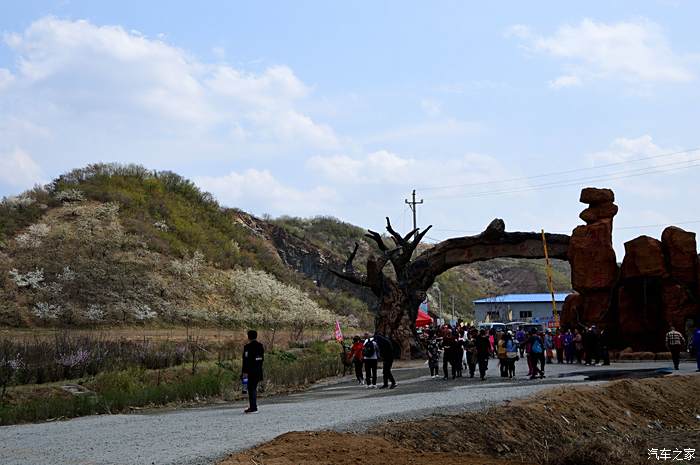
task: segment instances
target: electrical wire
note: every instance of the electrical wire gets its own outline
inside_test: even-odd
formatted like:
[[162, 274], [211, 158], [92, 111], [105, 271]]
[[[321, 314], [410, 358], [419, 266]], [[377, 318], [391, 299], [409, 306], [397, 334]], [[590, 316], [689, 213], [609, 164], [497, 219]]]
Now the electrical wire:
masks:
[[631, 160], [627, 160], [589, 167], [584, 167], [535, 175], [518, 177], [495, 181], [487, 181], [449, 185], [441, 185], [425, 186], [417, 188], [417, 190], [425, 191], [430, 190], [437, 190], [485, 185], [497, 183], [504, 183], [527, 180], [559, 175], [569, 174], [584, 171], [588, 171], [606, 168], [655, 159], [667, 157], [700, 151], [700, 147], [639, 158]]

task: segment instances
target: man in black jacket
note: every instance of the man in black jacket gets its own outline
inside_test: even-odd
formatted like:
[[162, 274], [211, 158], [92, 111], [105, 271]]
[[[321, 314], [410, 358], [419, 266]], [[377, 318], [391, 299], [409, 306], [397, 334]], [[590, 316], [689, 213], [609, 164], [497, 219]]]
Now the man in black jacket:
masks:
[[[394, 346], [390, 339], [377, 332], [374, 334], [374, 340], [376, 341], [379, 348], [379, 354], [383, 361], [383, 368], [382, 372], [383, 378], [383, 386], [380, 386], [380, 390], [386, 388], [393, 389], [397, 386], [391, 370], [394, 359]], [[389, 381], [391, 384], [389, 387]]]
[[242, 365], [242, 378], [247, 376], [248, 382], [248, 386], [249, 408], [244, 411], [244, 413], [257, 413], [257, 386], [263, 379], [264, 346], [257, 341], [257, 331], [250, 329], [247, 333], [249, 343], [244, 346]]
[[481, 329], [475, 341], [477, 358], [479, 371], [481, 380], [484, 380], [488, 369], [488, 365], [490, 348], [490, 343], [489, 338], [484, 329]]

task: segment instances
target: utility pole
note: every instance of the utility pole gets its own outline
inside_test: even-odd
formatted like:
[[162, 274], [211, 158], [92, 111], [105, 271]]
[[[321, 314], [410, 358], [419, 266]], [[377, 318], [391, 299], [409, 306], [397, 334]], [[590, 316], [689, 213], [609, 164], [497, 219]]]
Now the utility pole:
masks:
[[409, 205], [413, 215], [413, 228], [416, 232], [414, 233], [418, 234], [416, 214], [417, 205], [423, 204], [423, 199], [417, 202], [416, 199], [416, 193], [415, 188], [412, 192], [412, 200], [405, 199], [405, 203]]

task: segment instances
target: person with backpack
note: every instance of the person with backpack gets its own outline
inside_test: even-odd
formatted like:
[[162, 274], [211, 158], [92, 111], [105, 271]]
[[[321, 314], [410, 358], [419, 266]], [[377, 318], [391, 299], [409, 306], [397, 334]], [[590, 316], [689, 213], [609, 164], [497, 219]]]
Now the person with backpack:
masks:
[[[529, 340], [528, 338], [528, 344], [530, 348], [531, 366], [532, 370], [530, 375], [530, 379], [535, 379], [539, 375], [540, 378], [544, 378], [545, 355], [544, 354], [544, 343], [533, 327]], [[538, 364], [539, 363], [540, 367], [538, 370]]]
[[369, 334], [365, 334], [365, 341], [364, 339], [362, 354], [365, 367], [365, 379], [367, 389], [376, 388], [377, 375], [378, 355], [379, 350], [377, 344]]
[[508, 377], [508, 365], [506, 345], [505, 333], [499, 333], [497, 344], [497, 357], [499, 361], [500, 373], [501, 377]]
[[359, 336], [353, 336], [353, 343], [351, 347], [349, 356], [350, 360], [354, 367], [357, 381], [359, 385], [364, 384], [363, 367], [363, 343]]
[[378, 347], [379, 356], [382, 360], [383, 368], [382, 373], [383, 381], [383, 385], [378, 388], [380, 389], [394, 389], [397, 384], [391, 371], [394, 359], [394, 346], [391, 340], [386, 337], [379, 332], [375, 332], [374, 339]]

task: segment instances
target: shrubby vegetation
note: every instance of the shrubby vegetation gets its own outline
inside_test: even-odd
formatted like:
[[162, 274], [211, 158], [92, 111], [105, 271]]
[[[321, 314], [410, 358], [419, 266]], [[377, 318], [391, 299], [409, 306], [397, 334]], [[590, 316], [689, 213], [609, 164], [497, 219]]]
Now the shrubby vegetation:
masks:
[[[101, 413], [116, 413], [126, 411], [133, 407], [152, 406], [218, 397], [239, 398], [240, 344], [197, 342], [196, 351], [194, 341], [183, 342], [117, 341], [91, 337], [73, 337], [66, 333], [60, 333], [52, 340], [35, 340], [19, 344], [8, 340], [0, 340], [0, 425]], [[338, 344], [317, 342], [304, 349], [291, 351], [269, 351], [266, 355], [264, 388], [268, 393], [308, 384], [322, 378], [339, 374], [342, 370]], [[88, 390], [87, 394], [75, 396], [66, 393], [52, 382], [70, 380]], [[196, 364], [192, 360], [192, 356], [198, 357]]]
[[[262, 270], [269, 279], [288, 286], [281, 291], [297, 295], [305, 294], [316, 305], [304, 307], [314, 316], [331, 314], [319, 307], [330, 308], [346, 316], [356, 311], [367, 313], [361, 302], [343, 293], [320, 288], [283, 264], [270, 244], [236, 220], [235, 212], [221, 208], [210, 194], [201, 191], [191, 182], [171, 172], [156, 172], [134, 165], [97, 164], [62, 175], [45, 188], [36, 188], [16, 198], [5, 199], [1, 206], [0, 237], [5, 238], [0, 249], [0, 273], [0, 298], [8, 304], [0, 309], [0, 323], [16, 326], [38, 325], [89, 325], [157, 322], [187, 326], [204, 324], [231, 327], [253, 323], [253, 319], [244, 316], [246, 308], [261, 304], [235, 295], [230, 276], [246, 276], [244, 270]], [[293, 327], [300, 336], [308, 320], [300, 319]], [[291, 325], [290, 318], [280, 317], [275, 325]]]

